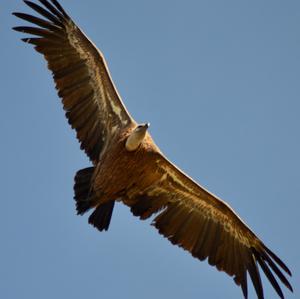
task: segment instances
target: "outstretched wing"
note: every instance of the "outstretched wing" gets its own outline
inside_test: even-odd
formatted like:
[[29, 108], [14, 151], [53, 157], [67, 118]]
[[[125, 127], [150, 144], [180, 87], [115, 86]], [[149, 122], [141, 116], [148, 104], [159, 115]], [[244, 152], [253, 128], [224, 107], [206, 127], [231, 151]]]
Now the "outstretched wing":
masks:
[[259, 299], [263, 299], [263, 289], [258, 267], [259, 265], [280, 297], [285, 298], [275, 276], [288, 288], [292, 291], [292, 287], [280, 269], [291, 275], [291, 273], [285, 264], [271, 251], [259, 239], [227, 204], [197, 184], [162, 156], [158, 153], [156, 173], [160, 173], [160, 179], [143, 191], [139, 190], [134, 194], [128, 194], [128, 197], [123, 199], [124, 203], [130, 206], [132, 213], [143, 220], [158, 212], [152, 223], [164, 237], [168, 238], [171, 242], [187, 250], [195, 257], [201, 260], [208, 258], [209, 264], [217, 267], [217, 269], [233, 276], [236, 284], [241, 286], [245, 298], [247, 298], [247, 271], [250, 276]]
[[22, 40], [27, 43], [33, 44], [38, 52], [43, 54], [48, 63], [48, 68], [52, 71], [58, 93], [62, 99], [67, 118], [72, 127], [77, 130], [77, 137], [81, 144], [81, 149], [84, 149], [87, 154], [92, 161], [97, 161], [102, 150], [119, 128], [129, 125], [133, 121], [123, 104], [110, 76], [105, 60], [102, 54], [84, 34], [80, 29], [72, 20], [56, 0], [39, 0], [42, 6], [36, 4], [30, 1], [24, 1], [28, 6], [45, 18], [40, 18], [22, 13], [13, 13], [14, 15], [31, 23], [38, 26], [32, 27], [23, 26], [13, 28], [14, 30], [30, 34], [37, 37], [23, 38]]

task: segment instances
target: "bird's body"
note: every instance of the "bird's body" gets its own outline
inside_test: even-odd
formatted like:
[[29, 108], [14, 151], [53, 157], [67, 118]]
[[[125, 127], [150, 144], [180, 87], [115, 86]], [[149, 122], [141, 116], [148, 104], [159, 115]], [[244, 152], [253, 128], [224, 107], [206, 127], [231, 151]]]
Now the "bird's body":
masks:
[[43, 17], [41, 18], [22, 13], [14, 13], [14, 15], [35, 25], [34, 27], [22, 26], [13, 29], [38, 36], [22, 39], [27, 43], [33, 44], [38, 52], [43, 54], [51, 71], [69, 123], [75, 130], [81, 146], [91, 161], [92, 166], [78, 171], [75, 176], [74, 196], [78, 215], [93, 210], [88, 221], [101, 231], [109, 228], [115, 201], [120, 201], [129, 206], [134, 215], [144, 219], [155, 216], [152, 223], [162, 235], [175, 244], [190, 252], [194, 257], [200, 260], [208, 259], [208, 263], [233, 277], [236, 284], [241, 286], [245, 298], [247, 298], [247, 275], [249, 275], [259, 299], [264, 299], [263, 288], [258, 267], [259, 265], [281, 299], [285, 297], [277, 281], [278, 278], [288, 289], [293, 290], [284, 273], [292, 275], [287, 267], [250, 229], [233, 210], [230, 206], [195, 182], [167, 159], [155, 144], [147, 130], [150, 125], [146, 124], [138, 125], [127, 111], [112, 81], [103, 55], [89, 40], [56, 0], [39, 0], [42, 6], [26, 0], [26, 4]]
[[[155, 165], [155, 158], [157, 154], [157, 148], [154, 144], [150, 135], [148, 133], [145, 138], [136, 151], [128, 151], [125, 146], [126, 140], [134, 128], [126, 130], [116, 137], [117, 140], [111, 142], [110, 151], [102, 156], [96, 166], [94, 175], [92, 189], [96, 192], [102, 193], [105, 196], [99, 200], [99, 204], [108, 200], [116, 200], [133, 193], [136, 185], [140, 188], [145, 189], [152, 184], [156, 180], [160, 178], [161, 174], [156, 173]], [[149, 173], [154, 174], [151, 176], [145, 176], [144, 173]], [[126, 173], [130, 175], [123, 175]]]

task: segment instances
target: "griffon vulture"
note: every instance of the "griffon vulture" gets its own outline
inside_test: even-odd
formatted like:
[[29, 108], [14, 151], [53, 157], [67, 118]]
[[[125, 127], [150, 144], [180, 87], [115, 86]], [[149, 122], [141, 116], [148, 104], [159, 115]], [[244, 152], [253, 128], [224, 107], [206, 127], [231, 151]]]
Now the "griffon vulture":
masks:
[[291, 286], [284, 274], [292, 275], [290, 270], [250, 229], [233, 210], [229, 205], [199, 185], [168, 160], [155, 144], [147, 130], [149, 124], [137, 124], [127, 111], [113, 83], [103, 55], [79, 28], [56, 0], [39, 0], [40, 5], [30, 1], [23, 1], [41, 16], [38, 17], [23, 13], [12, 13], [17, 17], [29, 22], [36, 26], [15, 27], [14, 30], [35, 36], [21, 39], [32, 46], [45, 57], [51, 71], [69, 123], [76, 131], [81, 146], [91, 161], [92, 166], [78, 171], [75, 176], [74, 197], [78, 214], [82, 215], [88, 211], [93, 209], [88, 222], [101, 231], [108, 229], [116, 199], [129, 206], [133, 214], [141, 219], [146, 219], [154, 215], [153, 224], [161, 234], [175, 244], [190, 252], [195, 257], [202, 261], [207, 258], [209, 264], [233, 277], [235, 283], [241, 287], [244, 297], [247, 298], [247, 273], [249, 274], [259, 299], [264, 298], [259, 265], [281, 299], [285, 298], [277, 279], [292, 291]]

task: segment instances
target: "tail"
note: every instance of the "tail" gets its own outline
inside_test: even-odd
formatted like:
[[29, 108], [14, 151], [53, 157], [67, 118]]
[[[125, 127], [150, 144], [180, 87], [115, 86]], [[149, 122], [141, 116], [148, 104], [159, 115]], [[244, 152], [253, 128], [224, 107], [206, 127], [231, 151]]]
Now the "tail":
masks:
[[77, 214], [83, 215], [85, 213], [89, 210], [96, 207], [96, 208], [89, 218], [89, 223], [91, 224], [101, 231], [108, 230], [111, 219], [114, 206], [114, 201], [107, 202], [99, 205], [99, 199], [93, 191], [91, 187], [91, 181], [94, 171], [95, 167], [89, 167], [78, 171], [75, 176], [75, 180], [74, 191], [75, 193], [74, 198], [76, 202], [76, 206]]
[[111, 219], [115, 201], [109, 201], [109, 202], [99, 205], [90, 216], [88, 221], [91, 224], [99, 230], [101, 231], [105, 230], [107, 231], [108, 230]]

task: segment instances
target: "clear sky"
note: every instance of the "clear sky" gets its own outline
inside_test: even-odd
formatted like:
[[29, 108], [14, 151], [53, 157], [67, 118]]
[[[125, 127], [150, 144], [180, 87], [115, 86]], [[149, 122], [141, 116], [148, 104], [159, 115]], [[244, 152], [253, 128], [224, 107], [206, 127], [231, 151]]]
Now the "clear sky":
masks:
[[[60, 0], [64, 7], [105, 55], [114, 80], [128, 109], [138, 122], [151, 121], [151, 133], [157, 143], [169, 158], [197, 181], [229, 203], [268, 246], [282, 258], [294, 273], [291, 282], [295, 289], [295, 296], [284, 289], [287, 298], [300, 298], [300, 239], [299, 234], [300, 170], [300, 2], [295, 0], [243, 1], [218, 1], [140, 0], [80, 1]], [[49, 72], [42, 57], [29, 46], [18, 41], [22, 35], [12, 31], [11, 27], [25, 23], [12, 16], [13, 11], [30, 11], [21, 0], [1, 0], [1, 45], [1, 107], [0, 112], [1, 150], [0, 269], [0, 297], [5, 299], [66, 298], [175, 298], [242, 298], [241, 290], [233, 283], [232, 278], [210, 266], [193, 258], [186, 252], [163, 239], [149, 223], [132, 216], [128, 208], [119, 204], [115, 208], [109, 232], [100, 233], [87, 223], [87, 217], [76, 216], [73, 199], [73, 178], [76, 170], [90, 166], [66, 120]], [[266, 298], [275, 298], [275, 294], [264, 278]], [[256, 298], [251, 285], [249, 298]]]

